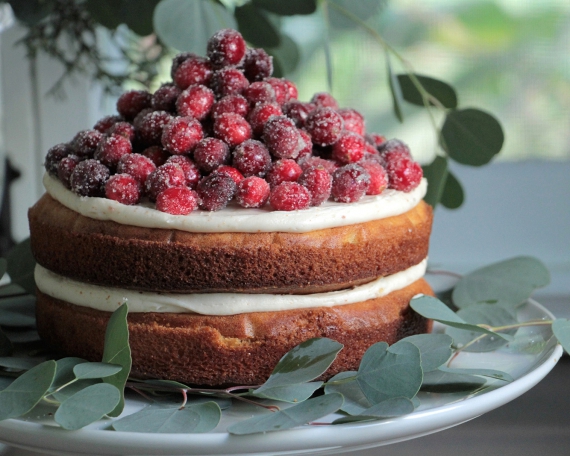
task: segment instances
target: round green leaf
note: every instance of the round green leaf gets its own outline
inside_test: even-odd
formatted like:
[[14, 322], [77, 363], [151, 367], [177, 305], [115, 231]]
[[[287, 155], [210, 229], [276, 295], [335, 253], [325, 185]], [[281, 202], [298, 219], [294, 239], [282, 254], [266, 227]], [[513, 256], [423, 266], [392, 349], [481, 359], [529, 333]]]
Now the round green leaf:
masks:
[[448, 174], [448, 165], [446, 157], [436, 156], [430, 164], [422, 167], [424, 177], [426, 177], [428, 181], [428, 188], [424, 200], [433, 207], [435, 208], [440, 201], [444, 190]]
[[351, 371], [343, 372], [336, 375], [328, 381], [325, 387], [325, 393], [328, 394], [336, 392], [342, 394], [344, 398], [344, 402], [341, 410], [351, 415], [357, 415], [361, 413], [365, 410], [370, 407], [370, 403], [364, 395], [356, 379], [357, 372]]
[[208, 0], [163, 0], [155, 7], [153, 20], [155, 32], [165, 44], [181, 51], [190, 51], [201, 55], [205, 54], [208, 40], [216, 31], [226, 28], [238, 28], [235, 20], [228, 10], [216, 2]]
[[464, 198], [464, 192], [462, 187], [460, 183], [456, 177], [449, 171], [446, 178], [442, 194], [441, 195], [440, 201], [443, 206], [449, 209], [454, 209], [458, 208], [463, 204]]
[[448, 153], [451, 158], [460, 163], [473, 166], [480, 166], [486, 164], [501, 150], [504, 140], [504, 134], [501, 125], [492, 115], [477, 109], [470, 108], [450, 111], [446, 117], [441, 133], [443, 139], [442, 146]]
[[122, 366], [114, 364], [105, 363], [101, 362], [87, 362], [74, 366], [73, 371], [77, 379], [95, 379], [108, 377], [112, 375], [116, 374], [122, 370]]
[[566, 352], [570, 353], [570, 321], [567, 319], [556, 319], [552, 325], [552, 330], [555, 336], [558, 341], [566, 351]]
[[458, 374], [436, 370], [425, 374], [421, 389], [423, 391], [438, 393], [469, 392], [477, 390], [487, 382], [480, 377], [472, 375]]
[[308, 15], [314, 13], [316, 10], [317, 4], [316, 0], [289, 0], [285, 1], [281, 0], [253, 0], [252, 2], [256, 7], [261, 8], [273, 13], [284, 16], [295, 15]]
[[455, 305], [460, 308], [479, 303], [488, 303], [511, 307], [515, 307], [525, 302], [535, 289], [546, 286], [550, 281], [550, 274], [545, 265], [536, 258], [521, 256], [495, 263], [477, 270], [463, 277], [457, 284], [453, 291], [452, 298]]
[[323, 382], [319, 382], [299, 383], [286, 386], [266, 387], [260, 393], [256, 390], [251, 393], [254, 396], [286, 402], [295, 403], [302, 402], [311, 397], [314, 392], [322, 386]]
[[281, 41], [279, 33], [275, 28], [271, 21], [267, 17], [264, 12], [251, 3], [248, 3], [235, 9], [235, 17], [240, 32], [243, 36], [245, 40], [258, 47], [278, 47]]
[[28, 370], [36, 366], [42, 362], [37, 359], [25, 357], [0, 357], [0, 366], [11, 369], [21, 371]]
[[67, 399], [60, 405], [54, 416], [55, 421], [64, 428], [70, 430], [76, 430], [86, 426], [98, 420], [115, 409], [121, 398], [121, 393], [115, 386], [104, 383], [99, 383], [83, 389]]
[[[51, 395], [53, 398], [60, 402], [64, 401], [86, 387], [99, 383], [99, 381], [93, 380], [82, 380], [74, 381], [76, 378], [73, 370], [76, 365], [86, 363], [86, 360], [74, 357], [67, 357], [56, 361], [57, 366], [56, 371], [56, 375], [50, 389]], [[67, 386], [59, 391], [53, 392], [65, 384], [69, 384]]]
[[34, 271], [36, 263], [31, 251], [30, 242], [29, 238], [12, 248], [6, 257], [8, 264], [7, 271], [13, 283], [17, 284], [30, 294], [35, 294], [36, 289], [34, 277]]
[[[445, 108], [454, 109], [457, 107], [457, 96], [454, 88], [444, 82], [427, 76], [415, 75], [415, 77], [426, 91], [440, 102]], [[397, 79], [400, 86], [403, 98], [410, 103], [420, 106], [424, 106], [424, 102], [421, 94], [408, 74], [398, 74]]]
[[297, 44], [288, 36], [282, 33], [281, 38], [281, 42], [279, 46], [275, 48], [267, 49], [267, 52], [273, 57], [274, 71], [273, 75], [276, 77], [282, 77], [293, 72], [297, 67], [300, 61], [300, 53]]
[[407, 337], [402, 341], [410, 342], [420, 350], [421, 364], [423, 372], [425, 373], [436, 369], [447, 362], [451, 356], [452, 352], [451, 346], [454, 340], [446, 334], [420, 334]]
[[367, 409], [361, 412], [361, 415], [366, 416], [372, 416], [380, 418], [395, 417], [406, 415], [413, 412], [415, 407], [412, 401], [406, 397], [393, 397], [395, 398], [390, 398], [378, 403]]
[[474, 375], [488, 377], [501, 380], [507, 382], [511, 382], [514, 380], [512, 376], [505, 372], [498, 370], [493, 369], [473, 368], [450, 368], [442, 366], [440, 370], [447, 373], [466, 375]]
[[24, 327], [35, 327], [36, 321], [34, 317], [21, 313], [8, 310], [0, 309], [0, 326], [17, 327], [21, 328]]

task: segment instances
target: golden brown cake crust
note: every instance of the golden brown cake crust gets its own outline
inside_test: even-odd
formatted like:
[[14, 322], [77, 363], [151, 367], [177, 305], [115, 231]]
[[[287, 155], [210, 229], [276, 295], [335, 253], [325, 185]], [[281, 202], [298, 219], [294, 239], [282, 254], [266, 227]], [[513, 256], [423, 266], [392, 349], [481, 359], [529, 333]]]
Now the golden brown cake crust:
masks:
[[[382, 340], [390, 344], [406, 336], [430, 331], [430, 322], [415, 313], [408, 305], [411, 298], [418, 293], [431, 294], [431, 289], [424, 279], [420, 279], [412, 284], [387, 296], [349, 305], [285, 311], [251, 313], [228, 316], [209, 316], [194, 314], [148, 313], [131, 313], [128, 317], [133, 364], [132, 376], [170, 379], [192, 384], [209, 385], [224, 385], [229, 384], [252, 385], [263, 383], [281, 357], [294, 346], [312, 337], [328, 337], [346, 345], [324, 377], [328, 378], [341, 371], [356, 370], [364, 352], [372, 344]], [[38, 292], [37, 303], [37, 328], [42, 338], [62, 350], [66, 355], [82, 357], [94, 361], [101, 361], [105, 329], [110, 313], [69, 304]]]
[[110, 221], [94, 220], [80, 215], [66, 208], [47, 194], [29, 212], [32, 250], [39, 264], [54, 272], [80, 281], [111, 286], [144, 290], [176, 292], [220, 292], [231, 291], [285, 293], [312, 293], [345, 288], [398, 272], [417, 264], [427, 256], [432, 217], [431, 207], [422, 201], [413, 209], [401, 215], [359, 224], [304, 233], [189, 233], [183, 231], [126, 226]]

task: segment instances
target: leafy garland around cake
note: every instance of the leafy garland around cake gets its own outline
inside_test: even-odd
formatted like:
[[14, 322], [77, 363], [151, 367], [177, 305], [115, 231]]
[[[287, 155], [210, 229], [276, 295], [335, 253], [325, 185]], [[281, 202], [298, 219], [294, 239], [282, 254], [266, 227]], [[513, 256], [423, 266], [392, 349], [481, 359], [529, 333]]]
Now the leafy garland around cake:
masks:
[[[508, 373], [488, 368], [455, 368], [454, 359], [461, 351], [486, 352], [509, 346], [509, 350], [538, 354], [551, 347], [557, 340], [566, 350], [570, 351], [570, 321], [566, 319], [517, 321], [517, 309], [526, 302], [534, 290], [549, 283], [549, 273], [540, 261], [529, 257], [518, 257], [487, 266], [460, 278], [455, 287], [440, 294], [439, 298], [420, 296], [411, 300], [411, 307], [420, 314], [445, 325], [445, 332], [408, 337], [390, 346], [382, 342], [370, 346], [356, 372], [342, 372], [325, 382], [315, 381], [331, 364], [343, 346], [327, 338], [310, 339], [291, 350], [280, 361], [267, 381], [258, 387], [238, 386], [225, 389], [197, 389], [174, 381], [129, 379], [131, 363], [127, 323], [127, 303], [112, 314], [106, 331], [104, 354], [101, 362], [91, 362], [78, 358], [52, 359], [36, 336], [33, 312], [33, 260], [27, 240], [0, 262], [0, 275], [9, 274], [13, 281], [0, 287], [0, 364], [0, 420], [25, 416], [40, 407], [50, 407], [53, 418], [62, 428], [75, 430], [106, 417], [118, 417], [124, 408], [124, 391], [136, 392], [149, 401], [149, 405], [135, 413], [109, 422], [108, 430], [159, 433], [199, 433], [211, 431], [219, 424], [223, 411], [231, 408], [234, 401], [244, 401], [259, 406], [260, 413], [230, 426], [228, 432], [236, 435], [281, 430], [307, 424], [321, 424], [317, 420], [336, 412], [340, 417], [331, 424], [377, 420], [412, 413], [420, 404], [418, 392], [462, 392], [473, 394], [514, 380]], [[528, 332], [528, 327], [551, 326], [553, 337], [550, 341]]]

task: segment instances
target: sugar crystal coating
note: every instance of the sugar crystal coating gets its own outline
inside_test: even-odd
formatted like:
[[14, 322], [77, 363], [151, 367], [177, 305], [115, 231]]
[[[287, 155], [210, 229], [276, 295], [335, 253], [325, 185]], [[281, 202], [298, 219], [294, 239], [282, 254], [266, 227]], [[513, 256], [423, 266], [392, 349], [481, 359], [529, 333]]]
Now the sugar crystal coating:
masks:
[[113, 174], [107, 181], [105, 187], [105, 194], [106, 198], [117, 201], [123, 204], [130, 205], [137, 204], [140, 198], [140, 184], [134, 177], [129, 174], [123, 173], [125, 174]]
[[153, 110], [160, 110], [170, 112], [174, 112], [176, 108], [176, 101], [181, 93], [181, 89], [172, 83], [164, 84], [156, 90], [152, 96], [151, 102], [151, 106]]
[[177, 67], [174, 73], [173, 79], [176, 86], [182, 90], [184, 90], [191, 85], [198, 84], [208, 85], [213, 75], [213, 69], [209, 61], [201, 57], [194, 56], [186, 59]]
[[332, 185], [332, 175], [322, 166], [318, 166], [314, 167], [311, 167], [303, 172], [298, 181], [302, 185], [307, 188], [311, 196], [311, 206], [318, 206], [324, 202], [330, 197]]
[[61, 160], [65, 157], [75, 152], [74, 148], [70, 144], [64, 143], [60, 143], [50, 148], [47, 153], [44, 163], [45, 168], [48, 173], [56, 178], [58, 175], [58, 165]]
[[[74, 155], [83, 158], [92, 158], [99, 143], [103, 137], [102, 133], [95, 129], [90, 130], [84, 130], [77, 133], [71, 142], [74, 149]], [[112, 130], [116, 124], [114, 124], [108, 129], [112, 134]]]
[[266, 180], [256, 176], [250, 176], [240, 181], [237, 185], [236, 200], [239, 205], [246, 208], [258, 208], [264, 206], [269, 199], [270, 191], [270, 187]]
[[252, 132], [250, 124], [240, 115], [233, 113], [224, 113], [214, 119], [214, 136], [224, 141], [231, 147], [237, 146], [252, 137]]
[[215, 33], [209, 40], [207, 44], [207, 54], [212, 64], [218, 67], [229, 66], [237, 66], [242, 62], [246, 54], [247, 46], [241, 34], [235, 30], [231, 29], [222, 29]]
[[311, 201], [311, 197], [309, 191], [303, 186], [295, 182], [283, 182], [271, 190], [270, 198], [269, 200], [272, 207], [276, 210], [283, 211], [287, 211], [307, 209], [310, 205]]
[[242, 95], [235, 94], [229, 95], [223, 97], [214, 104], [211, 111], [212, 117], [216, 118], [222, 114], [227, 113], [234, 113], [239, 115], [245, 118], [250, 111], [250, 107], [248, 101]]
[[339, 138], [343, 129], [344, 122], [341, 116], [333, 109], [329, 107], [322, 107], [316, 109], [309, 114], [306, 120], [305, 125], [306, 130], [311, 136], [314, 143], [323, 146], [333, 145]]
[[198, 208], [199, 201], [199, 197], [197, 193], [189, 188], [185, 187], [171, 187], [164, 190], [157, 195], [156, 202], [156, 206], [157, 210], [174, 215], [187, 215]]
[[232, 160], [232, 163], [235, 168], [246, 177], [255, 175], [256, 176], [261, 177], [265, 176], [271, 165], [271, 157], [267, 148], [262, 142], [255, 140], [247, 140], [234, 149]]
[[154, 201], [159, 194], [167, 188], [180, 186], [184, 186], [186, 182], [186, 177], [182, 168], [182, 167], [175, 163], [165, 163], [154, 170], [148, 177], [146, 181], [145, 187], [147, 195]]
[[100, 197], [104, 195], [105, 182], [110, 178], [110, 169], [95, 159], [87, 159], [77, 164], [70, 176], [70, 185], [73, 192], [81, 196]]
[[215, 100], [213, 91], [209, 88], [203, 85], [196, 84], [190, 86], [182, 92], [176, 101], [175, 105], [177, 114], [180, 116], [190, 116], [195, 118], [201, 120], [208, 116]]
[[129, 120], [133, 119], [140, 111], [151, 106], [151, 94], [145, 91], [137, 90], [133, 90], [124, 93], [120, 96], [117, 102], [117, 110], [120, 115]]
[[358, 201], [366, 194], [370, 181], [370, 177], [364, 168], [356, 164], [348, 164], [336, 170], [333, 175], [333, 181], [331, 191], [331, 195], [335, 201], [348, 203]]
[[332, 151], [332, 158], [342, 164], [354, 163], [363, 158], [365, 150], [365, 141], [363, 137], [351, 131], [343, 131], [338, 139], [333, 146]]
[[274, 162], [271, 167], [266, 176], [266, 180], [270, 185], [272, 187], [276, 186], [283, 182], [288, 181], [294, 182], [298, 180], [303, 171], [299, 165], [293, 159], [281, 159]]
[[131, 175], [143, 187], [149, 175], [156, 169], [156, 165], [149, 157], [136, 153], [129, 154], [123, 155], [120, 159], [117, 166], [117, 173], [123, 174], [124, 173]]
[[192, 152], [197, 143], [204, 137], [201, 122], [190, 116], [186, 117], [177, 117], [173, 119], [165, 125], [162, 131], [161, 141], [164, 149], [173, 154], [187, 154]]
[[229, 163], [230, 157], [230, 151], [228, 145], [223, 141], [219, 139], [208, 137], [200, 141], [197, 145], [194, 151], [194, 159], [199, 169], [205, 173], [210, 173], [222, 165]]
[[132, 146], [130, 141], [122, 135], [113, 134], [112, 135], [104, 137], [99, 143], [94, 155], [94, 158], [110, 168], [116, 167], [121, 157], [132, 152]]
[[266, 53], [264, 49], [258, 48], [247, 50], [244, 62], [244, 73], [250, 82], [260, 81], [271, 76], [273, 72], [273, 58]]
[[182, 155], [171, 155], [166, 161], [166, 163], [173, 163], [178, 165], [182, 170], [184, 174], [185, 178], [185, 185], [192, 189], [196, 187], [201, 177], [199, 170], [195, 162], [191, 160], [188, 156]]
[[200, 207], [205, 210], [212, 211], [217, 211], [223, 209], [235, 195], [237, 187], [233, 179], [225, 174], [213, 173], [201, 179], [198, 185], [197, 192], [200, 198]]
[[304, 148], [305, 144], [297, 128], [292, 120], [284, 116], [274, 116], [268, 120], [263, 129], [263, 139], [268, 149], [273, 156], [277, 158], [295, 158], [299, 155], [299, 151]]
[[58, 172], [57, 174], [59, 179], [63, 184], [66, 188], [71, 189], [70, 178], [72, 173], [76, 166], [81, 160], [78, 156], [74, 155], [69, 155], [62, 158], [58, 164]]

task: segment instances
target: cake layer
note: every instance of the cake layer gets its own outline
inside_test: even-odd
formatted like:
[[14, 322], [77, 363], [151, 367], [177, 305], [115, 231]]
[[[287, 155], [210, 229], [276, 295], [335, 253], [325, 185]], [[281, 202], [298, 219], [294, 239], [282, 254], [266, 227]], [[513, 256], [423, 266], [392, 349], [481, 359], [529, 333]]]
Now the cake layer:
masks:
[[[382, 341], [392, 344], [403, 337], [428, 331], [430, 322], [416, 314], [408, 305], [411, 298], [419, 293], [432, 294], [429, 285], [421, 278], [413, 284], [382, 297], [348, 305], [273, 312], [259, 312], [225, 316], [210, 316], [182, 313], [132, 313], [128, 315], [130, 343], [133, 361], [132, 375], [136, 377], [164, 378], [192, 384], [215, 385], [237, 384], [252, 385], [263, 383], [281, 357], [292, 348], [305, 340], [316, 337], [326, 337], [336, 340], [345, 346], [324, 377], [328, 378], [341, 371], [356, 370], [363, 354], [370, 345]], [[37, 291], [37, 327], [41, 337], [69, 356], [77, 356], [99, 362], [103, 352], [104, 333], [110, 313], [67, 303]]]
[[115, 287], [154, 291], [183, 292], [313, 293], [337, 290], [372, 281], [378, 277], [391, 275], [417, 264], [427, 256], [432, 217], [431, 207], [422, 201], [410, 211], [400, 215], [358, 224], [325, 229], [304, 233], [192, 233], [176, 230], [137, 227], [88, 218], [66, 208], [47, 194], [29, 212], [32, 251], [38, 263], [51, 271], [79, 281]]

